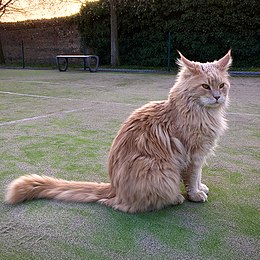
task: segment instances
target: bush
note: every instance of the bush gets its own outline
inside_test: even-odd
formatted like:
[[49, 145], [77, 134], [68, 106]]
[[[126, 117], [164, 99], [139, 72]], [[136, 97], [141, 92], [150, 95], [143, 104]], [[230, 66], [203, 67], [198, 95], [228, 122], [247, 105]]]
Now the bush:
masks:
[[[167, 65], [167, 55], [168, 33], [171, 32], [171, 44], [172, 61], [176, 60], [177, 54], [176, 49], [180, 50], [184, 55], [193, 60], [206, 61], [221, 57], [231, 48], [233, 49], [234, 63], [234, 67], [259, 67], [260, 63], [260, 24], [258, 4], [256, 0], [210, 0], [206, 1], [202, 0], [193, 1], [187, 0], [170, 0], [166, 1], [156, 0], [151, 1], [141, 0], [119, 0], [118, 15], [118, 24], [120, 56], [121, 63], [126, 65], [159, 66], [163, 67]], [[86, 40], [87, 45], [92, 47], [97, 55], [99, 55], [103, 64], [109, 64], [110, 58], [110, 21], [109, 0], [101, 0], [97, 2], [90, 2], [83, 6], [80, 13], [79, 27], [82, 34], [82, 38]]]

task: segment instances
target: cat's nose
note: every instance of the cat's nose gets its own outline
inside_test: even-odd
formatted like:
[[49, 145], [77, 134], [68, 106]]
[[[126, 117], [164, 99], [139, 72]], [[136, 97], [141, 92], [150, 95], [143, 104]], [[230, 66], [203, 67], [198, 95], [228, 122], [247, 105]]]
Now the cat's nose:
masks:
[[216, 90], [212, 90], [212, 95], [215, 99], [217, 102], [219, 100], [221, 96], [220, 92]]

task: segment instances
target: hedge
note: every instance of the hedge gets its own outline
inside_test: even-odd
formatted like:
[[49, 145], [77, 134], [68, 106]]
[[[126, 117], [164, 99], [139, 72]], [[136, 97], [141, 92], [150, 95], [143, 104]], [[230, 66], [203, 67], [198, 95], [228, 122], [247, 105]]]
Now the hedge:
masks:
[[[194, 1], [186, 0], [169, 0], [165, 1], [157, 0], [119, 0], [118, 15], [119, 49], [121, 65], [158, 66], [163, 67], [167, 66], [167, 55], [168, 33], [171, 32], [171, 60], [173, 65], [177, 55], [176, 49], [180, 50], [183, 54], [192, 60], [206, 61], [218, 58], [225, 54], [231, 47], [233, 51], [234, 63], [234, 67], [260, 67], [260, 17], [258, 0], [249, 0], [245, 1], [239, 0], [198, 0]], [[95, 53], [101, 57], [102, 64], [109, 64], [110, 60], [110, 21], [109, 0], [101, 0], [96, 2], [89, 2], [81, 8], [79, 20], [79, 28], [83, 39], [87, 45], [94, 49]]]

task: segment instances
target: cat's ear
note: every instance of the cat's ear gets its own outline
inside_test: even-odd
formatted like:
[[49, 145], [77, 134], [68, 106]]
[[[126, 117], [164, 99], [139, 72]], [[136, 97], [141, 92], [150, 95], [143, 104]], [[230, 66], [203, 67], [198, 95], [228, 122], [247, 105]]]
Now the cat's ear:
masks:
[[228, 70], [232, 63], [231, 50], [231, 48], [226, 55], [217, 61], [216, 62], [217, 67], [221, 70], [225, 71]]
[[188, 68], [192, 73], [196, 73], [196, 74], [200, 72], [200, 66], [196, 63], [192, 61], [189, 60], [185, 57], [177, 50], [180, 56], [180, 59], [177, 60], [177, 63], [179, 66]]

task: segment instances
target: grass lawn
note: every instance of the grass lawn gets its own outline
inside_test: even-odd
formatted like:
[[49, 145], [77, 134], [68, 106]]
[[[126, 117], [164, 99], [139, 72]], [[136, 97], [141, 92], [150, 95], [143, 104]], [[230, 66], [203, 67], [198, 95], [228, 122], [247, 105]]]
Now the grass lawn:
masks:
[[4, 195], [7, 184], [16, 177], [30, 173], [43, 174], [71, 180], [83, 180], [109, 182], [106, 167], [108, 150], [120, 125], [133, 110], [151, 100], [166, 99], [170, 88], [174, 84], [175, 77], [170, 75], [110, 73], [94, 73], [75, 71], [63, 73], [53, 70], [21, 70], [1, 69], [0, 74], [0, 191], [0, 259], [164, 259], [260, 259], [260, 225], [259, 221], [260, 199], [260, 102], [259, 77], [232, 77], [231, 103], [227, 117], [229, 121], [229, 129], [221, 140], [215, 156], [210, 159], [204, 169], [203, 181], [210, 189], [208, 203], [193, 203], [186, 200], [183, 205], [169, 207], [161, 211], [139, 214], [125, 214], [97, 204], [68, 203], [44, 200], [32, 201], [13, 206], [4, 204]]

